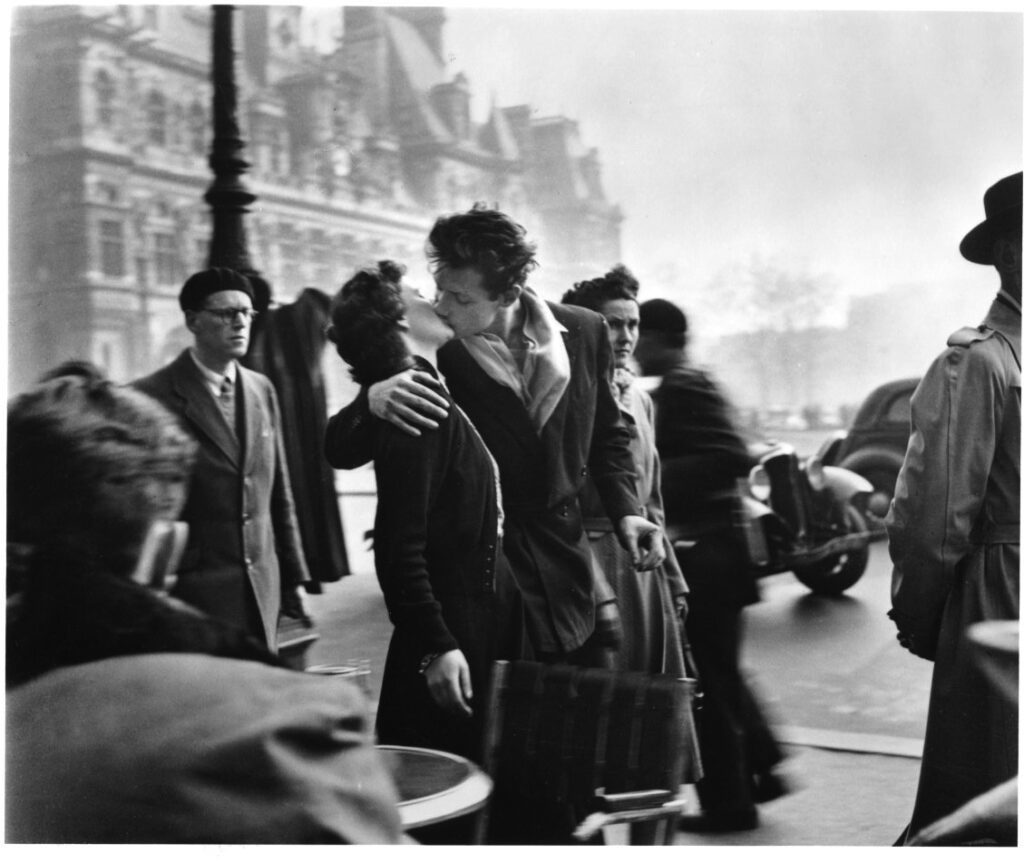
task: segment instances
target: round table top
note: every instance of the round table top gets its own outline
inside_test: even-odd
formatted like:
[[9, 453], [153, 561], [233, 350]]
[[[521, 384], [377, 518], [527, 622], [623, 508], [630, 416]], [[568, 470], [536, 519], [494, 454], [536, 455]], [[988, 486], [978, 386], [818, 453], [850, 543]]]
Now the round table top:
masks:
[[421, 827], [455, 818], [480, 809], [486, 802], [492, 790], [492, 781], [481, 769], [467, 759], [443, 751], [414, 747], [390, 745], [377, 745], [391, 769], [399, 796], [399, 810], [404, 829]]

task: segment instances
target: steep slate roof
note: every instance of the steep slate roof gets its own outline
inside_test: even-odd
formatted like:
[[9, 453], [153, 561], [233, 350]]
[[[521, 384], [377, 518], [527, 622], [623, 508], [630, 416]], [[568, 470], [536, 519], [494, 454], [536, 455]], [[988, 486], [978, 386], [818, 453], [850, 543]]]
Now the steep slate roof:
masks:
[[507, 160], [519, 160], [521, 154], [512, 130], [503, 111], [495, 106], [491, 111], [488, 121], [481, 129], [478, 137], [479, 147], [492, 152]]
[[589, 191], [579, 164], [582, 154], [582, 148], [575, 130], [575, 124], [563, 117], [552, 117], [533, 121], [532, 130], [540, 163], [538, 166], [546, 181], [538, 191], [543, 199], [583, 200], [589, 197]]
[[444, 82], [444, 72], [442, 64], [436, 58], [414, 26], [404, 19], [388, 14], [386, 20], [391, 44], [398, 66], [405, 78], [407, 88], [412, 97], [412, 105], [415, 109], [419, 127], [423, 134], [434, 141], [446, 143], [453, 141], [452, 132], [431, 105], [428, 95], [432, 88]]

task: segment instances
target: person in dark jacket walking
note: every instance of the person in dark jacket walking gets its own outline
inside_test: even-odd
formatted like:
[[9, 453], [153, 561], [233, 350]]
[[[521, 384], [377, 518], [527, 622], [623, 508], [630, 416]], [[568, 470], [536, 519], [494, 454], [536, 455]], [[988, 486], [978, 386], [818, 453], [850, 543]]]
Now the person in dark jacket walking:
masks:
[[732, 527], [737, 481], [753, 466], [745, 443], [734, 427], [731, 407], [709, 374], [691, 364], [687, 357], [688, 323], [683, 311], [666, 300], [654, 299], [640, 305], [639, 334], [635, 355], [644, 375], [662, 377], [655, 394], [655, 441], [662, 462], [662, 488], [666, 527], [689, 587], [689, 611], [686, 624], [704, 694], [697, 724], [704, 776], [696, 785], [703, 812], [679, 819], [681, 828], [701, 833], [750, 829], [758, 825], [756, 803], [784, 794], [782, 782], [772, 769], [783, 758], [761, 709], [741, 671], [742, 607], [758, 600], [757, 587], [743, 547]]

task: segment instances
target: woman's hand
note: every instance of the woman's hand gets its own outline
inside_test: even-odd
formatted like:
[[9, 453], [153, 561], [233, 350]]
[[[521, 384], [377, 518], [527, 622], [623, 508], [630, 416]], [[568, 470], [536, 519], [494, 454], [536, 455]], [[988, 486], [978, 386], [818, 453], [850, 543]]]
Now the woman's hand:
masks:
[[427, 667], [424, 674], [431, 695], [437, 704], [444, 709], [454, 713], [460, 713], [468, 717], [474, 714], [468, 702], [473, 697], [469, 667], [465, 657], [461, 650], [455, 649], [447, 652], [434, 659]]
[[437, 388], [437, 382], [429, 373], [410, 369], [369, 386], [367, 393], [370, 412], [375, 416], [391, 423], [411, 436], [420, 436], [420, 429], [436, 430], [439, 421], [447, 418], [448, 408], [447, 401]]

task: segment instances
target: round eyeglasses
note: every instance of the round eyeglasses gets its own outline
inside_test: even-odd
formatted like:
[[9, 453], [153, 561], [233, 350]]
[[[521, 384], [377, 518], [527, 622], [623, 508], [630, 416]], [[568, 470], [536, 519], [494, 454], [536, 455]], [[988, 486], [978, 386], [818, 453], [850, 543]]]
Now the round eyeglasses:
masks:
[[199, 310], [209, 313], [225, 324], [232, 323], [236, 317], [240, 317], [243, 322], [250, 322], [256, 318], [258, 314], [256, 310], [249, 308], [238, 308], [204, 308]]

